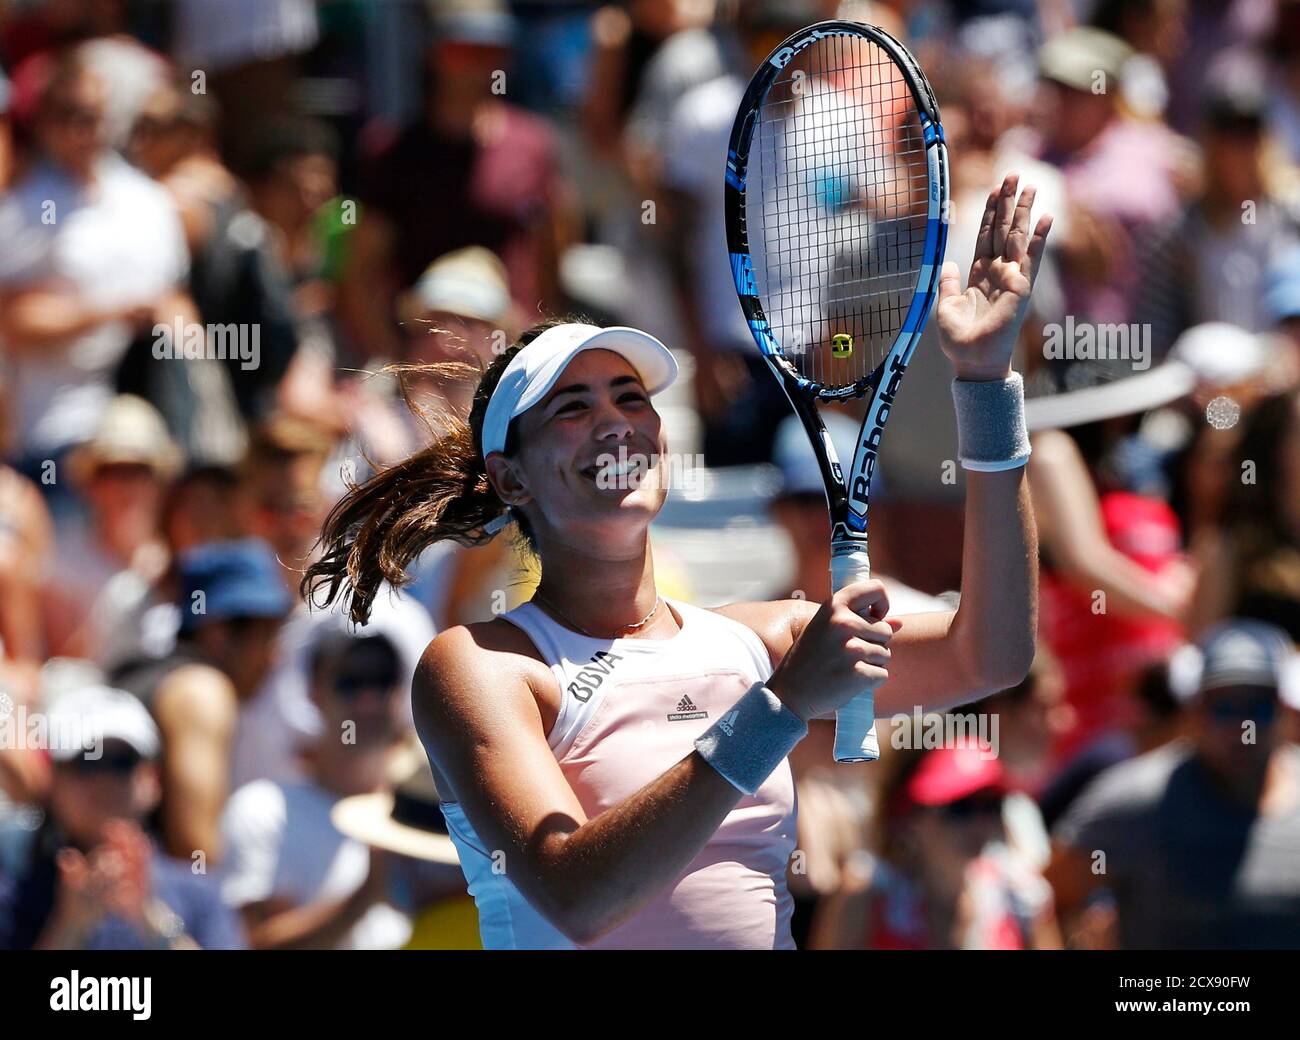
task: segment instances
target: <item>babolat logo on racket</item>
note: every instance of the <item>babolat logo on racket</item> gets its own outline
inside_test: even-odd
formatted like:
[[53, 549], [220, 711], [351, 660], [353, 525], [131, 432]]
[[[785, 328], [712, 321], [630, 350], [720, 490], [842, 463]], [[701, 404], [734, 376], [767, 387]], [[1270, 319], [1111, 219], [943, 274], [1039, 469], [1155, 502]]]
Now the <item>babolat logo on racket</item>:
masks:
[[841, 33], [823, 32], [815, 29], [812, 33], [790, 45], [780, 49], [771, 56], [770, 63], [778, 69], [785, 67], [797, 53], [818, 40], [835, 35], [845, 35]]
[[567, 687], [567, 693], [577, 700], [584, 703], [590, 699], [603, 682], [605, 677], [611, 673], [613, 664], [623, 659], [620, 655], [599, 649], [592, 657], [588, 665], [580, 670], [575, 678]]
[[860, 461], [860, 469], [855, 459], [855, 470], [848, 490], [850, 501], [861, 507], [859, 511], [864, 513], [868, 499], [868, 495], [883, 429], [903, 375], [907, 368], [907, 362], [896, 356], [890, 362], [888, 381], [883, 378], [872, 402], [870, 419], [864, 428], [869, 430], [864, 437], [856, 459]]

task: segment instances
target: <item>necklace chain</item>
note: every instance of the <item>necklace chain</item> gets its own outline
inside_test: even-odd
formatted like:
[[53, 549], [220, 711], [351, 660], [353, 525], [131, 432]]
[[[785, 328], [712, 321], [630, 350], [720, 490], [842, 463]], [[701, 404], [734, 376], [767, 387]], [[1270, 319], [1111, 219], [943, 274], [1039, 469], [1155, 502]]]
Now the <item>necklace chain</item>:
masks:
[[[590, 638], [597, 639], [603, 639], [607, 637], [597, 636], [571, 619], [568, 615], [561, 611], [546, 597], [534, 593], [533, 600], [544, 604], [564, 622]], [[657, 593], [655, 603], [649, 613], [636, 623], [618, 628], [619, 633], [634, 632], [644, 627], [654, 618], [662, 602], [662, 598]]]

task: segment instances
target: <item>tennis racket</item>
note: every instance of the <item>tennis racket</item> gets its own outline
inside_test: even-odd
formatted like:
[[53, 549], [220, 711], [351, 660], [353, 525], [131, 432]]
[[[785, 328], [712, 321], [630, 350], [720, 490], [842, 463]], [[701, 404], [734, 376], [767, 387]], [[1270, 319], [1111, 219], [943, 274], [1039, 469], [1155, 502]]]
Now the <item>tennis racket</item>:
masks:
[[[734, 281], [751, 333], [812, 441], [825, 484], [832, 527], [832, 588], [869, 578], [867, 539], [868, 495], [883, 429], [936, 296], [947, 236], [948, 166], [935, 95], [910, 52], [880, 28], [839, 20], [819, 22], [790, 36], [759, 66], [744, 96], [730, 137], [725, 189], [727, 236]], [[872, 693], [867, 691], [838, 711], [834, 757], [841, 763], [879, 758]], [[847, 478], [817, 411], [818, 401], [846, 401], [870, 395], [866, 416]]]

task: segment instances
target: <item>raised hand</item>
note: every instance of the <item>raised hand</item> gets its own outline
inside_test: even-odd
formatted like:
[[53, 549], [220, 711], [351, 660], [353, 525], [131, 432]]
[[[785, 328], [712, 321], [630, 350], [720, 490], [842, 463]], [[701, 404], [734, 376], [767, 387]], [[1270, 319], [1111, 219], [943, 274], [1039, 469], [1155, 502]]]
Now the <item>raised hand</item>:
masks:
[[942, 349], [952, 362], [958, 378], [965, 380], [998, 380], [1009, 376], [1013, 349], [1028, 306], [1034, 280], [1052, 222], [1051, 214], [1040, 217], [1030, 235], [1030, 219], [1036, 188], [1027, 186], [1017, 199], [1018, 174], [1009, 174], [986, 202], [965, 292], [960, 290], [959, 266], [951, 261], [945, 262], [940, 278], [937, 317]]

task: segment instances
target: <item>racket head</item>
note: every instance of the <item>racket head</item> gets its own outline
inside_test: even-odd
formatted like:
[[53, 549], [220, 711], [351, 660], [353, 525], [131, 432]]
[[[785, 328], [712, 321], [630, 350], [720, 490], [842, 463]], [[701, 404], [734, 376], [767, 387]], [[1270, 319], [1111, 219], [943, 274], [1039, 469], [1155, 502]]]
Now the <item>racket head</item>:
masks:
[[[917, 63], [904, 46], [880, 28], [834, 19], [793, 33], [759, 66], [742, 100], [730, 138], [725, 191], [726, 225], [734, 282], [753, 337], [802, 418], [822, 463], [833, 521], [843, 536], [866, 533], [866, 499], [882, 425], [934, 300], [947, 236], [947, 159], [937, 102]], [[846, 479], [812, 403], [857, 398], [873, 393], [862, 439]]]

